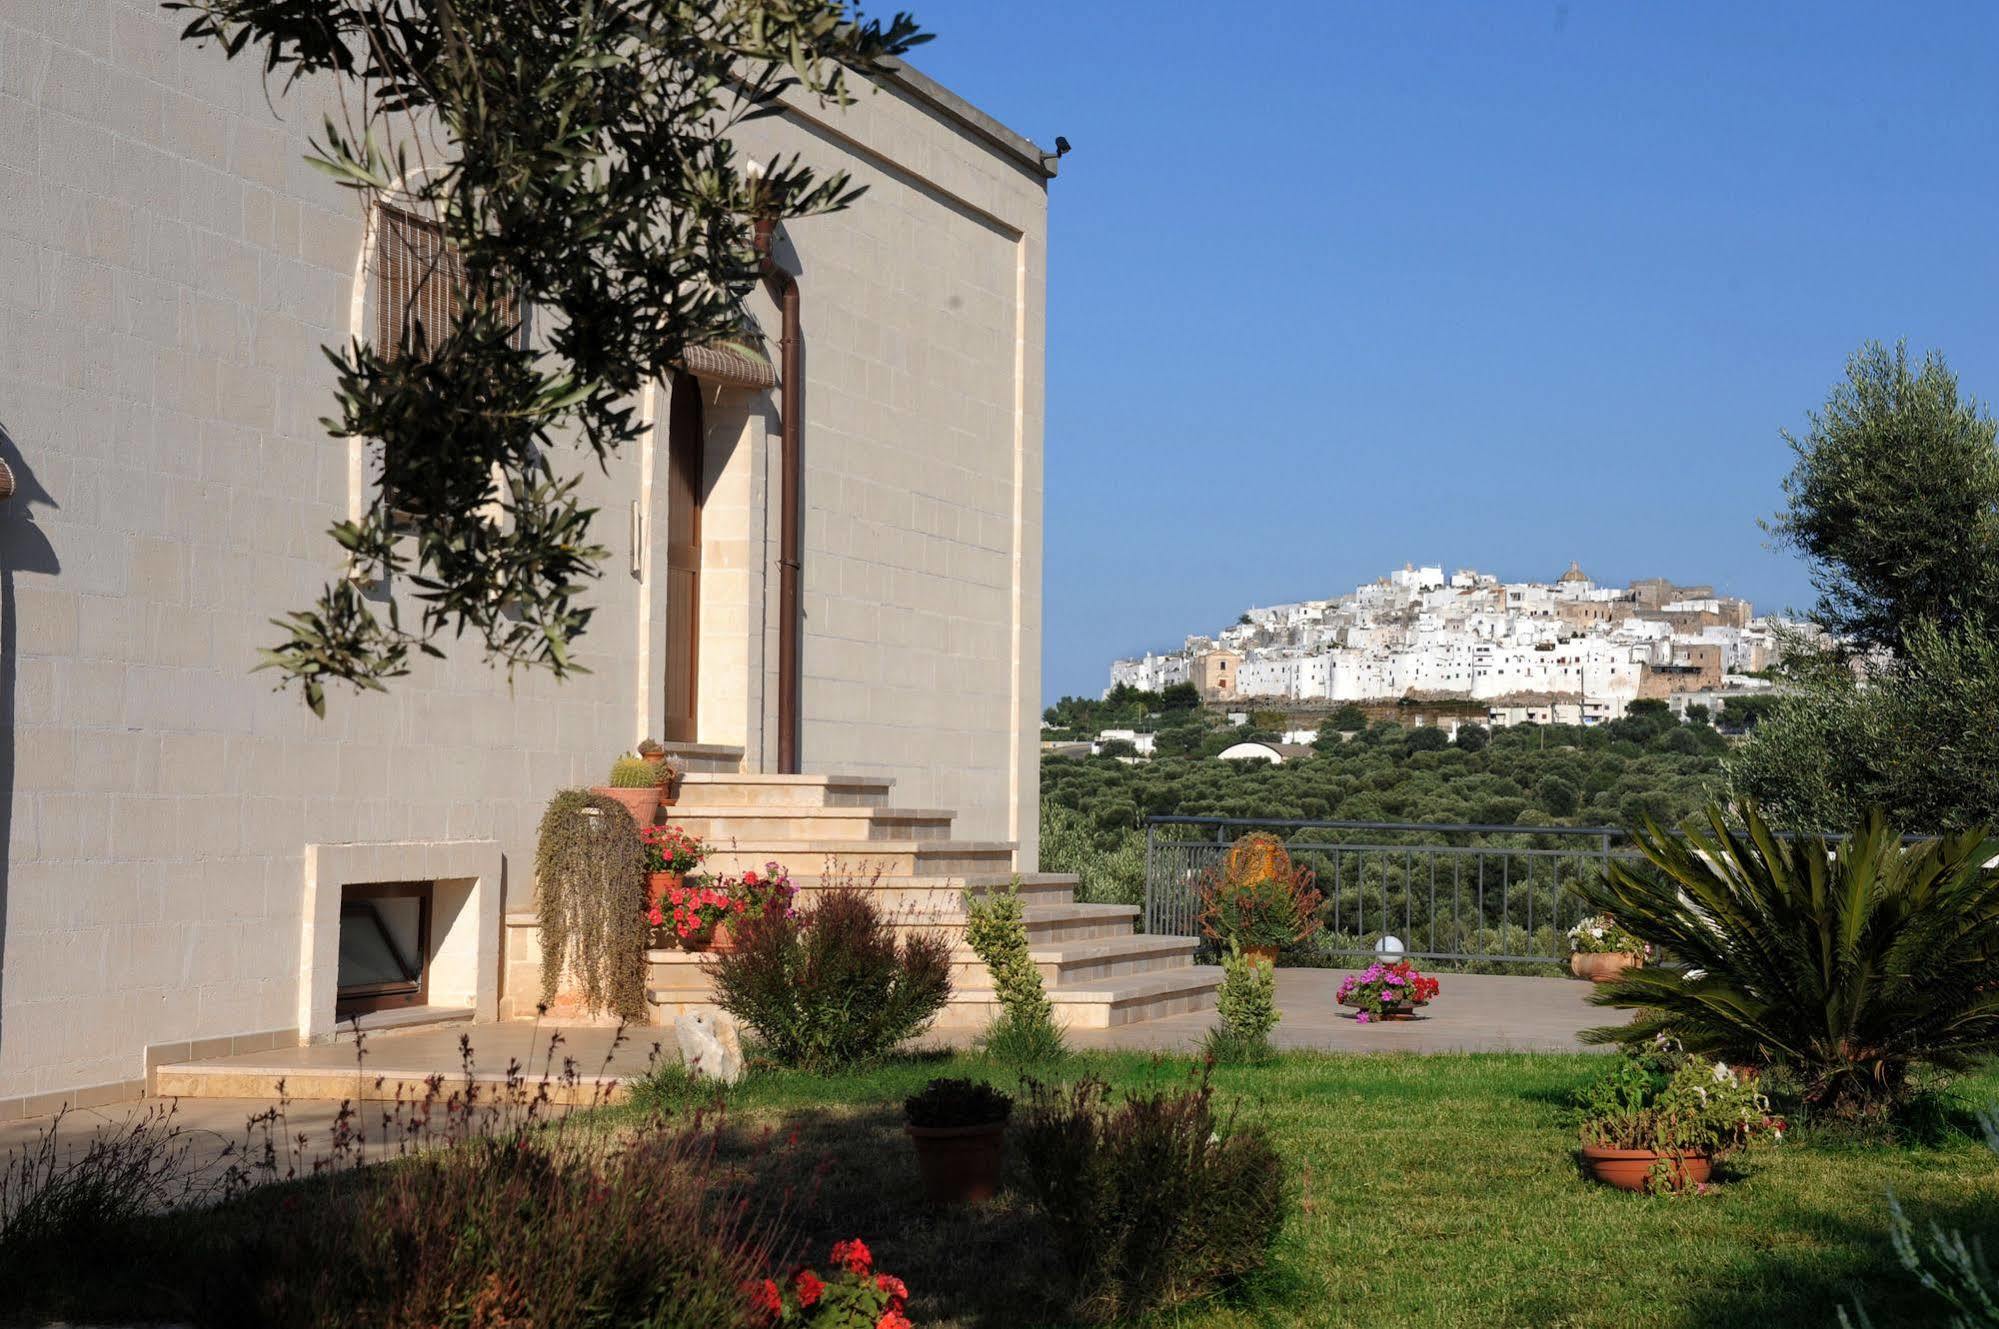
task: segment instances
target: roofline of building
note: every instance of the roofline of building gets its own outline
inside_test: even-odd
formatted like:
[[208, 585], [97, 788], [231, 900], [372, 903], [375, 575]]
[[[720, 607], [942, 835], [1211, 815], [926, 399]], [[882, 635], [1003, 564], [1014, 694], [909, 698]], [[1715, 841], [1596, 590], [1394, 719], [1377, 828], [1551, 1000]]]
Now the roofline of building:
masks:
[[890, 60], [887, 78], [901, 89], [927, 104], [938, 113], [969, 131], [1044, 180], [1054, 178], [1057, 173], [1055, 152], [1042, 147], [1032, 139], [1013, 130], [905, 61]]

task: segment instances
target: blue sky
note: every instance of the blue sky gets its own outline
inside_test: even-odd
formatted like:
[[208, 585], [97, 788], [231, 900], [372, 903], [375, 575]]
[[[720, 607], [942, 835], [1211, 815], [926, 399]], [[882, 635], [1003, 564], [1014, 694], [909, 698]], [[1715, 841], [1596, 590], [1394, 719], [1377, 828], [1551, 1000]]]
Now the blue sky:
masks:
[[937, 39], [916, 53], [916, 64], [1024, 134], [1075, 144], [1051, 190], [1044, 695], [1097, 692], [1112, 658], [1223, 625], [1244, 607], [1338, 592], [1409, 560], [1475, 565], [1510, 578], [1553, 577], [1574, 557], [1604, 583], [1657, 574], [1715, 585], [1774, 609], [1810, 601], [1803, 565], [1770, 548], [1755, 519], [1774, 511], [1789, 457], [1779, 429], [1801, 430], [1856, 346], [1869, 337], [1943, 349], [1970, 393], [1997, 396], [1999, 5], [1294, 3], [1261, 6], [906, 0]]

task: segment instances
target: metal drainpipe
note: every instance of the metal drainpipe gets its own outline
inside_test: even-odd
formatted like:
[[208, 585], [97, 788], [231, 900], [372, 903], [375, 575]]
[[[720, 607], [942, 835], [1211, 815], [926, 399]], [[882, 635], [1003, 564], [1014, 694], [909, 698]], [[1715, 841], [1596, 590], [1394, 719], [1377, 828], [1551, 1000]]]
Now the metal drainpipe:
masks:
[[780, 483], [778, 768], [779, 773], [794, 774], [800, 772], [801, 586], [803, 518], [802, 493], [802, 456], [803, 386], [801, 366], [800, 295], [796, 278], [777, 263], [772, 250], [775, 219], [765, 218], [756, 223], [756, 240], [764, 282], [781, 310], [780, 360]]

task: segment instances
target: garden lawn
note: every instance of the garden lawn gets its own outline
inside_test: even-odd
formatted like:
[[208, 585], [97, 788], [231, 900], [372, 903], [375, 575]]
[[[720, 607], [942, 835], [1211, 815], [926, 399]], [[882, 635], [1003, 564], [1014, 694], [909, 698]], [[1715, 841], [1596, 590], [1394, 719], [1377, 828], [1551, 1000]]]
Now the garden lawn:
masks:
[[[1227, 1300], [1179, 1310], [1166, 1322], [1191, 1327], [1300, 1325], [1823, 1326], [1836, 1323], [1838, 1307], [1862, 1299], [1878, 1325], [1936, 1323], [1938, 1306], [1901, 1271], [1887, 1239], [1887, 1191], [1891, 1186], [1917, 1223], [1999, 1232], [1999, 1161], [1976, 1139], [1945, 1130], [1934, 1143], [1867, 1147], [1795, 1139], [1749, 1154], [1714, 1195], [1673, 1199], [1628, 1195], [1579, 1180], [1565, 1095], [1604, 1066], [1600, 1057], [1555, 1054], [1363, 1055], [1296, 1053], [1268, 1066], [1217, 1070], [1219, 1095], [1269, 1127], [1292, 1172], [1295, 1207], [1269, 1274]], [[905, 1059], [850, 1074], [760, 1073], [726, 1096], [726, 1158], [786, 1189], [792, 1214], [820, 1255], [834, 1239], [859, 1234], [874, 1248], [879, 1265], [908, 1281], [917, 1324], [965, 1327], [1061, 1323], [1051, 1297], [1060, 1277], [1046, 1259], [1012, 1159], [1010, 1192], [989, 1207], [939, 1212], [922, 1204], [898, 1103], [934, 1075], [968, 1075], [1013, 1087], [1011, 1074], [963, 1055]], [[1062, 1068], [1061, 1079], [1094, 1072], [1122, 1088], [1183, 1081], [1192, 1063], [1130, 1054], [1086, 1054]], [[606, 1121], [657, 1106], [685, 1109], [714, 1102], [714, 1092], [665, 1075]], [[1999, 1102], [1999, 1075], [1989, 1071], [1955, 1086], [1966, 1108]]]

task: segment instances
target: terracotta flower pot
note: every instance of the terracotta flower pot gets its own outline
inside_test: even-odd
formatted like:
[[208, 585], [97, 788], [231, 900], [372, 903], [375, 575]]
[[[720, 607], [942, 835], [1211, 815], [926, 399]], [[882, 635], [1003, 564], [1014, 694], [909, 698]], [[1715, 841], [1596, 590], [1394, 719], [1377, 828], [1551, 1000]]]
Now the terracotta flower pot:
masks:
[[669, 890], [681, 886], [684, 881], [684, 874], [678, 872], [662, 871], [648, 873], [648, 905], [654, 907], [659, 907]]
[[738, 948], [730, 923], [726, 919], [718, 922], [713, 929], [708, 948], [710, 952], [718, 954], [732, 953]]
[[1654, 1188], [1657, 1166], [1663, 1158], [1668, 1170], [1664, 1178], [1669, 1187], [1695, 1186], [1708, 1182], [1712, 1173], [1712, 1157], [1704, 1153], [1663, 1154], [1652, 1150], [1617, 1149], [1585, 1144], [1581, 1151], [1585, 1165], [1593, 1179], [1618, 1189], [1636, 1192], [1646, 1192]]
[[1576, 976], [1599, 984], [1617, 978], [1625, 969], [1642, 966], [1642, 957], [1634, 953], [1621, 952], [1588, 953], [1576, 952], [1571, 955], [1571, 972]]
[[1359, 1008], [1354, 1013], [1356, 1018], [1364, 1014], [1369, 1018], [1364, 1023], [1375, 1023], [1388, 1020], [1404, 1020], [1414, 1018], [1419, 1008], [1407, 1006], [1384, 1008], [1380, 1013], [1372, 1013]]
[[914, 1144], [926, 1198], [934, 1203], [955, 1204], [987, 1200], [997, 1193], [1000, 1185], [1005, 1126], [1003, 1122], [957, 1127], [904, 1127]]
[[656, 786], [641, 788], [605, 787], [592, 787], [591, 792], [614, 800], [623, 805], [640, 827], [651, 825], [657, 818], [661, 807], [661, 790]]

